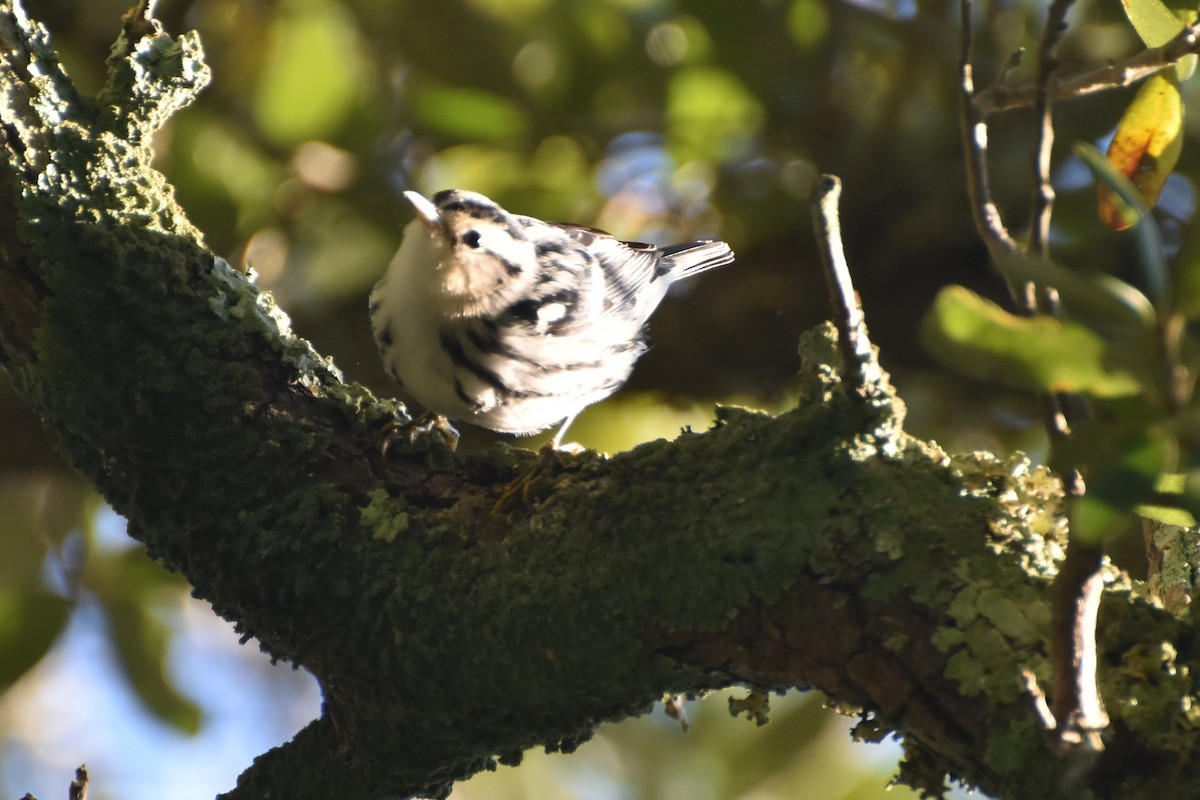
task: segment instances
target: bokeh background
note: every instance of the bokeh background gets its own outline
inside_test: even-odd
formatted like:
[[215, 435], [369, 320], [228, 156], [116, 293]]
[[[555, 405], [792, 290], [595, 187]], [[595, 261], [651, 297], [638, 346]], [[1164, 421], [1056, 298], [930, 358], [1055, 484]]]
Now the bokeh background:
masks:
[[[601, 227], [625, 238], [664, 243], [715, 235], [733, 244], [738, 263], [678, 288], [652, 321], [652, 348], [623, 392], [580, 417], [569, 438], [609, 452], [708, 424], [714, 401], [779, 410], [793, 402], [797, 336], [828, 316], [806, 200], [814, 177], [830, 171], [844, 179], [842, 221], [849, 258], [875, 340], [910, 409], [909, 430], [955, 450], [1046, 451], [1035, 399], [953, 375], [927, 358], [917, 328], [938, 287], [958, 282], [1003, 301], [1004, 293], [973, 230], [965, 199], [957, 117], [958, 5], [953, 2], [884, 0], [162, 0], [157, 13], [169, 31], [199, 30], [215, 76], [211, 88], [157, 137], [158, 163], [212, 249], [236, 264], [249, 263], [303, 335], [374, 392], [394, 395], [371, 343], [365, 303], [411, 214], [399, 193], [458, 187], [484, 192], [515, 212]], [[92, 769], [92, 798], [205, 798], [230, 787], [254, 755], [288, 738], [319, 711], [319, 692], [310, 675], [269, 661], [125, 537], [123, 523], [64, 462], [0, 376], [0, 795], [60, 797], [78, 763]], [[773, 723], [763, 728], [729, 716], [721, 695], [689, 703], [690, 733], [661, 712], [605, 728], [573, 757], [530, 754], [521, 767], [482, 776], [457, 788], [456, 798], [746, 799], [907, 797], [905, 788], [886, 789], [900, 752], [896, 743], [851, 745], [847, 721], [811, 693], [774, 699]], [[1055, 249], [1063, 259], [1122, 274], [1131, 244], [1097, 225], [1091, 181], [1065, 151], [1073, 141], [1104, 142], [1131, 93], [1115, 92], [1060, 106]], [[76, 83], [94, 92], [128, 0], [26, 0], [28, 13], [46, 23]], [[1037, 40], [1043, 2], [998, 0], [977, 8], [976, 76], [982, 86], [998, 74], [1010, 53]], [[1010, 222], [1026, 219], [1030, 194], [1030, 114], [1018, 110], [993, 120], [994, 187]], [[1081, 3], [1059, 53], [1063, 63], [1078, 64], [1132, 53], [1139, 45], [1116, 3]], [[1190, 142], [1168, 187], [1163, 226], [1171, 245], [1192, 213], [1195, 160]], [[464, 429], [463, 449], [487, 448], [501, 436]], [[1028, 63], [1007, 78], [1019, 84], [1032, 73]]]

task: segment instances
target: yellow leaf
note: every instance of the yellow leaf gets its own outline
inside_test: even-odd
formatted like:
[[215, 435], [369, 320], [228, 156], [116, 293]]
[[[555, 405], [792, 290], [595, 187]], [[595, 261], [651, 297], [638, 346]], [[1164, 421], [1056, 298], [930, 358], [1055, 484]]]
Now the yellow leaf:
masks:
[[[1182, 145], [1183, 103], [1174, 73], [1160, 73], [1147, 80], [1128, 107], [1122, 117], [1108, 149], [1107, 160], [1132, 182], [1149, 208], [1156, 203], [1166, 181], [1178, 161]], [[1106, 186], [1100, 183], [1098, 191], [1099, 216], [1113, 230], [1124, 230], [1130, 226], [1123, 202]]]

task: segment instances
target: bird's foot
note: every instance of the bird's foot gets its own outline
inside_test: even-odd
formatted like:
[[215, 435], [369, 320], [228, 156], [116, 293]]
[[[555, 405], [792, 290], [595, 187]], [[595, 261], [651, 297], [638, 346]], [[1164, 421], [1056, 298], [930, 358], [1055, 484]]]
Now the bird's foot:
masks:
[[530, 503], [532, 490], [537, 482], [564, 466], [563, 457], [575, 457], [587, 451], [581, 444], [573, 443], [555, 447], [553, 442], [548, 442], [539, 449], [537, 455], [503, 491], [493, 507], [492, 514], [499, 515], [518, 495], [525, 504]]
[[444, 442], [451, 451], [456, 449], [460, 436], [458, 432], [444, 416], [428, 411], [416, 418], [407, 420], [392, 419], [381, 430], [381, 456], [386, 460], [388, 451], [395, 442], [403, 442], [410, 448], [414, 447], [418, 440], [432, 433], [440, 434]]

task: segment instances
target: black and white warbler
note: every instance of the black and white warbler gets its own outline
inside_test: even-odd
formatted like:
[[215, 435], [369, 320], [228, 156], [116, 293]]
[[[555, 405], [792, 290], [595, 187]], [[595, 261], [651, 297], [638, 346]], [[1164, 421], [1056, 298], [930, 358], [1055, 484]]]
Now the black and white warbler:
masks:
[[646, 349], [646, 323], [673, 282], [733, 262], [734, 254], [724, 241], [704, 240], [663, 247], [619, 241], [602, 231], [511, 214], [480, 193], [447, 189], [428, 199], [415, 192], [404, 192], [418, 215], [405, 229], [402, 244], [370, 296], [372, 330], [387, 371], [419, 402], [433, 412], [501, 432], [531, 434], [563, 421], [553, 443], [556, 448], [572, 419], [587, 406], [608, 397], [626, 381], [636, 360]]

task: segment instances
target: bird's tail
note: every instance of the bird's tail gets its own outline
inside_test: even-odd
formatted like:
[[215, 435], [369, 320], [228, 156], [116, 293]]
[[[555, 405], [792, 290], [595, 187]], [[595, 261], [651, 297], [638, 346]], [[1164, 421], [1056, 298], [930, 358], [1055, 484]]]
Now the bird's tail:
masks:
[[717, 240], [700, 240], [692, 242], [672, 245], [660, 248], [661, 258], [659, 262], [656, 277], [668, 276], [673, 281], [732, 263], [735, 258], [733, 251], [725, 242]]

